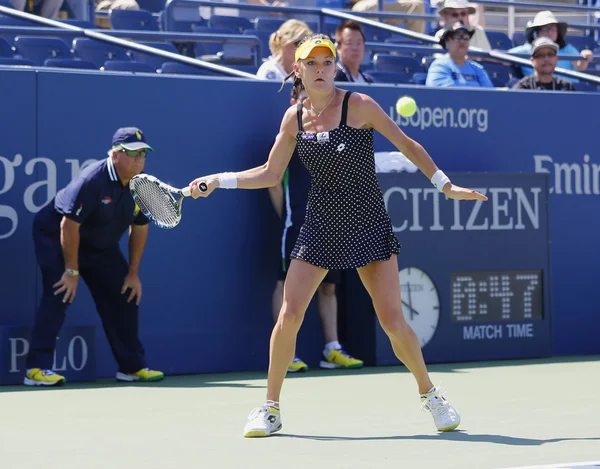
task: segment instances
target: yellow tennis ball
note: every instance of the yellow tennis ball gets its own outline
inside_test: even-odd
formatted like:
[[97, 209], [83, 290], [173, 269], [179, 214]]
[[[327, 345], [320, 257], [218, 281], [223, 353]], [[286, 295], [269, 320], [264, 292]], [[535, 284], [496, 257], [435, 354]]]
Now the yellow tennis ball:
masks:
[[408, 96], [403, 96], [397, 101], [396, 106], [397, 111], [401, 116], [408, 117], [412, 116], [416, 111], [417, 107], [416, 103], [414, 99]]

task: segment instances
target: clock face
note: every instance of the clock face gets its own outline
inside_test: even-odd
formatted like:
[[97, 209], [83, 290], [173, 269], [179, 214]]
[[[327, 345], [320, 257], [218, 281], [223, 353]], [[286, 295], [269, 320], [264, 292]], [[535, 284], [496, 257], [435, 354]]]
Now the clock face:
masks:
[[438, 326], [440, 313], [440, 300], [438, 291], [435, 285], [429, 276], [423, 270], [413, 267], [403, 268], [399, 273], [399, 276], [402, 300], [402, 306], [405, 319], [414, 331], [419, 340], [421, 347], [424, 347], [432, 338]]

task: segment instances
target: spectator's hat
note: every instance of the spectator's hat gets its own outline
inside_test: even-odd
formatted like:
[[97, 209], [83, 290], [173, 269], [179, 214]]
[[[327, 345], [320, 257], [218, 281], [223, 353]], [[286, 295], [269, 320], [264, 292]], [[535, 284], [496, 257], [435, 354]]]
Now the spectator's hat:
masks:
[[473, 14], [476, 12], [476, 8], [466, 0], [444, 0], [439, 4], [437, 14], [441, 15], [444, 10], [449, 9], [468, 9], [468, 14]]
[[533, 42], [536, 36], [535, 32], [540, 27], [552, 24], [556, 24], [558, 29], [558, 35], [563, 37], [566, 33], [567, 29], [567, 22], [559, 22], [555, 16], [552, 12], [548, 10], [544, 10], [537, 13], [532, 21], [528, 21], [525, 33], [526, 38], [529, 43]]
[[446, 48], [446, 40], [452, 35], [456, 32], [460, 32], [463, 31], [468, 33], [470, 38], [474, 35], [475, 30], [467, 26], [461, 21], [457, 21], [457, 22], [447, 25], [444, 29], [442, 34], [439, 39], [439, 42], [442, 47]]
[[112, 143], [113, 147], [120, 146], [128, 150], [148, 149], [152, 151], [154, 150], [148, 144], [142, 131], [135, 127], [126, 127], [124, 128], [119, 128], [113, 136]]
[[531, 56], [533, 56], [539, 50], [546, 48], [550, 48], [557, 52], [559, 49], [559, 45], [547, 37], [539, 37], [534, 41], [532, 45]]

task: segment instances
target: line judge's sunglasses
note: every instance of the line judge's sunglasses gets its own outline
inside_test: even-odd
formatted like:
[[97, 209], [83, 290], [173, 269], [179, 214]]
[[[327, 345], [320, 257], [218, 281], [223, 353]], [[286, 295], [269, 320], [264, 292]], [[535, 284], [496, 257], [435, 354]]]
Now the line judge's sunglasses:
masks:
[[469, 16], [468, 10], [464, 10], [460, 11], [454, 11], [451, 13], [450, 14], [451, 17], [456, 18], [464, 18], [468, 16]]
[[134, 150], [128, 150], [125, 148], [121, 146], [118, 150], [124, 152], [128, 157], [133, 158], [146, 158], [147, 154], [147, 149], [143, 148], [144, 149]]
[[456, 33], [458, 34], [454, 34], [449, 38], [456, 41], [461, 40], [470, 40], [471, 36], [467, 33]]

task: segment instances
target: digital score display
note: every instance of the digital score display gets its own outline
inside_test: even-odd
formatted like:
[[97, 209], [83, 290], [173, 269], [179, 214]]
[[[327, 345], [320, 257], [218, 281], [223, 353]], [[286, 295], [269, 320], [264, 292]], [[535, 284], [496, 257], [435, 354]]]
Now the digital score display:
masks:
[[451, 274], [451, 285], [450, 292], [452, 321], [460, 323], [471, 323], [540, 320], [544, 317], [542, 284], [542, 271], [489, 271], [457, 272]]

